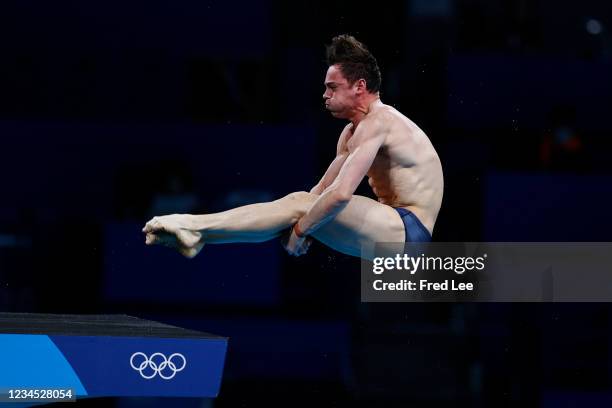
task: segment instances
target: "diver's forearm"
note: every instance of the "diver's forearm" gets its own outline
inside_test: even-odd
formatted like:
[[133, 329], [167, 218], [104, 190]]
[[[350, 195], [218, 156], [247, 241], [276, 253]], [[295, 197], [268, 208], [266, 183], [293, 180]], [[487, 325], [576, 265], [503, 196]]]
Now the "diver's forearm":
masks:
[[302, 235], [310, 235], [327, 223], [335, 218], [346, 206], [350, 200], [341, 196], [334, 190], [328, 190], [323, 193], [310, 209], [298, 222], [298, 229]]
[[310, 189], [312, 190], [308, 191], [313, 194], [319, 195], [324, 191], [325, 187], [319, 183]]

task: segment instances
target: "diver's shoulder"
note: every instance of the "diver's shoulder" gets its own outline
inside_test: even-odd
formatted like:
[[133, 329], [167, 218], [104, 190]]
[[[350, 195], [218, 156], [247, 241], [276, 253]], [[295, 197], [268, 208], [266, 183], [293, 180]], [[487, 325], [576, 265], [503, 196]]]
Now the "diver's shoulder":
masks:
[[383, 128], [387, 128], [399, 119], [397, 115], [397, 111], [393, 107], [383, 104], [370, 112], [364, 119], [368, 123], [377, 127]]

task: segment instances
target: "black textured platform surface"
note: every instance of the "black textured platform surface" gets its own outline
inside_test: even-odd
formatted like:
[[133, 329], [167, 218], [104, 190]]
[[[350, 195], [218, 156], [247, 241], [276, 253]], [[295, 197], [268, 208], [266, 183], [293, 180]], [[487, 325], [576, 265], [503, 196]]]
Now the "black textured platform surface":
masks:
[[68, 335], [91, 336], [115, 336], [140, 337], [185, 338], [218, 339], [226, 339], [217, 335], [185, 329], [153, 321], [146, 320], [126, 315], [82, 315], [48, 314], [10, 313], [0, 313], [0, 333], [25, 334]]

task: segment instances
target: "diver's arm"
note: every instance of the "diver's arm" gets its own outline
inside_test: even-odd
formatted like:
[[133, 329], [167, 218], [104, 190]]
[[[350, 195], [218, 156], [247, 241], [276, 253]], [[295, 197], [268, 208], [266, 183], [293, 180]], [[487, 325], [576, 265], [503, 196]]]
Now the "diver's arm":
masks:
[[354, 192], [370, 168], [376, 156], [386, 137], [385, 127], [381, 126], [378, 120], [362, 121], [354, 135], [354, 143], [350, 150], [350, 154], [346, 157], [338, 174], [333, 183], [326, 188], [310, 209], [298, 222], [293, 228], [297, 236], [305, 236], [311, 234], [331, 220], [349, 203]]

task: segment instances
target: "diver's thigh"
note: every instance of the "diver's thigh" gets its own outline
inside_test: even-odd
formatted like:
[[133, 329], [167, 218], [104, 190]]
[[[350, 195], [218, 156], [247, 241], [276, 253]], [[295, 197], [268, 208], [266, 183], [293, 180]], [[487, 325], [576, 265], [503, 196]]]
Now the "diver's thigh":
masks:
[[347, 254], [360, 257], [363, 246], [372, 246], [378, 242], [405, 242], [404, 224], [396, 210], [389, 206], [363, 196], [354, 195], [346, 207], [332, 220], [313, 233], [313, 237], [331, 248]]

